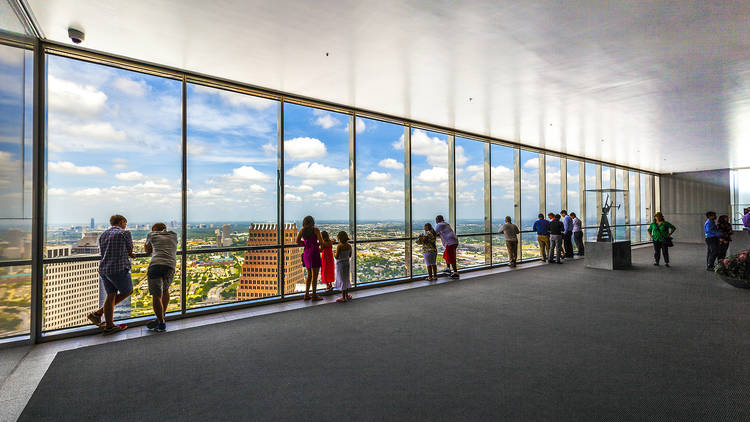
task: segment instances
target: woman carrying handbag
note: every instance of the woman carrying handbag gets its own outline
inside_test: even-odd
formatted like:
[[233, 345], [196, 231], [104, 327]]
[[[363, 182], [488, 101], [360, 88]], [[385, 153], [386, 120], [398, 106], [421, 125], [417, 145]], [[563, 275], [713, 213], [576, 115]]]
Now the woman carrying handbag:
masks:
[[663, 215], [661, 212], [657, 212], [654, 217], [654, 220], [648, 228], [648, 233], [652, 240], [654, 248], [654, 265], [658, 267], [661, 254], [664, 258], [665, 266], [669, 267], [669, 256], [668, 247], [673, 245], [671, 236], [677, 228], [665, 220]]

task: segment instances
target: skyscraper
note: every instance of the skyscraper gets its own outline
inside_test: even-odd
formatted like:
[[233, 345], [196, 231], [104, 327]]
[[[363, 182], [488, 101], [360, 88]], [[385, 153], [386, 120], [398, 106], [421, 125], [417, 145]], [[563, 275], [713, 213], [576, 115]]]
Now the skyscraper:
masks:
[[90, 220], [90, 224], [89, 228], [92, 230], [96, 229], [95, 228], [95, 221], [93, 217]]
[[[237, 300], [247, 300], [278, 295], [278, 249], [246, 250], [239, 285], [237, 291]], [[296, 247], [284, 250], [285, 295], [295, 292], [298, 284], [304, 284], [304, 273], [299, 251]], [[247, 246], [255, 246], [276, 244], [277, 224], [250, 224]], [[283, 235], [285, 244], [293, 243], [297, 234], [297, 227], [295, 223], [285, 225]]]
[[[99, 295], [99, 276], [98, 272], [99, 260], [78, 262], [54, 263], [45, 265], [44, 280], [44, 305], [43, 330], [51, 330], [84, 325], [88, 323], [86, 315], [100, 306]], [[54, 246], [45, 248], [45, 258], [65, 257], [71, 255], [72, 248], [68, 246]]]

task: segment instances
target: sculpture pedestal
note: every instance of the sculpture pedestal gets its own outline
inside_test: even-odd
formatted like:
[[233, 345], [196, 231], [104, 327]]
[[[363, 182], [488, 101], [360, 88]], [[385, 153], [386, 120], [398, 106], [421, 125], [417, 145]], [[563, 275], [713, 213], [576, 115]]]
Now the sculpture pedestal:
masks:
[[632, 266], [631, 251], [631, 242], [627, 240], [626, 241], [606, 242], [589, 242], [585, 244], [586, 251], [584, 261], [586, 267], [609, 270], [626, 269]]

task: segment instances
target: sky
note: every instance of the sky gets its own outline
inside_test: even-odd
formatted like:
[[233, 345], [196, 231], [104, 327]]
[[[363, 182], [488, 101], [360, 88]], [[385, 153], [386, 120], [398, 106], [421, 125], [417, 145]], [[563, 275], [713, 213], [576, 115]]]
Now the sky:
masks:
[[[132, 223], [181, 222], [181, 82], [101, 65], [50, 55], [48, 61], [47, 223], [87, 225], [92, 216], [98, 224], [105, 224], [112, 213], [124, 214]], [[404, 222], [404, 126], [365, 118], [353, 119], [350, 115], [289, 103], [284, 103], [284, 187], [285, 221], [300, 221], [306, 215], [314, 215], [318, 221], [341, 221], [349, 218], [349, 131], [357, 130], [357, 214], [360, 221]], [[281, 106], [278, 101], [188, 83], [187, 92], [188, 222], [230, 221], [271, 222], [276, 221], [279, 136], [278, 118]], [[448, 215], [448, 168], [449, 138], [446, 134], [414, 128], [411, 133], [412, 169], [412, 213], [415, 224], [433, 220], [436, 214]], [[484, 219], [484, 143], [460, 137], [456, 139], [457, 210], [459, 225]], [[9, 80], [1, 86], [0, 106], [7, 110], [0, 119], [0, 161], [5, 160], [2, 181], [9, 186], [18, 185], [20, 164], [18, 125], [8, 121], [13, 106], [18, 107], [18, 81]], [[506, 214], [513, 216], [513, 148], [491, 145], [491, 165], [493, 225], [500, 223]], [[538, 212], [539, 166], [538, 153], [521, 150], [521, 205], [524, 227], [533, 223]], [[546, 163], [548, 202], [557, 212], [560, 205], [560, 159], [550, 156]], [[4, 70], [2, 78], [20, 78], [18, 68], [24, 57], [0, 52], [0, 64]], [[577, 199], [578, 191], [571, 182], [568, 193], [569, 201]], [[578, 171], [570, 166], [567, 177], [577, 180]], [[19, 172], [7, 173], [15, 165]], [[603, 186], [608, 184], [604, 171]]]

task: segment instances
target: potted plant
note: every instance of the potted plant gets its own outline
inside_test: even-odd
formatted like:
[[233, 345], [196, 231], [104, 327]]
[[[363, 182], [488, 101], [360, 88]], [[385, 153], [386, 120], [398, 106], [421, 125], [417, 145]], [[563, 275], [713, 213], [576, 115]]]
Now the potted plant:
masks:
[[737, 254], [719, 261], [715, 267], [715, 273], [723, 280], [734, 287], [741, 288], [750, 289], [750, 259], [748, 259], [750, 254], [750, 249], [746, 249]]

